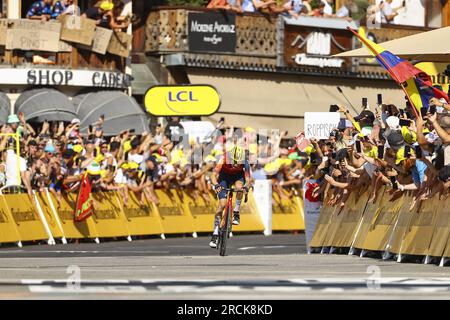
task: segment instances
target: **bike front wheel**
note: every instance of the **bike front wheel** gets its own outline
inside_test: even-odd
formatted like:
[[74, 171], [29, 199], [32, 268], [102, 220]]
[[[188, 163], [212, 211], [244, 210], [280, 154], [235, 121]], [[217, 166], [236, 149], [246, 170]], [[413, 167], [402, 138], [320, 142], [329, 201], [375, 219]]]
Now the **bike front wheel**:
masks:
[[225, 224], [221, 229], [219, 232], [220, 236], [219, 237], [219, 252], [220, 256], [225, 256], [226, 254], [226, 250], [227, 240], [229, 236], [231, 227], [231, 219], [232, 215], [231, 210], [232, 209], [228, 208], [227, 211]]

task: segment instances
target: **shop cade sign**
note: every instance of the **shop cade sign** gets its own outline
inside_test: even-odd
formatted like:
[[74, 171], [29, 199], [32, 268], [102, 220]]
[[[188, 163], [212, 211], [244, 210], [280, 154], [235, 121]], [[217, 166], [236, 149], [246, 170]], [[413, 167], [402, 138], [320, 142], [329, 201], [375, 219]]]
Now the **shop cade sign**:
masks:
[[219, 109], [221, 101], [219, 94], [215, 88], [209, 85], [159, 85], [149, 88], [147, 91], [144, 98], [144, 103], [146, 108], [149, 113], [155, 116], [205, 116], [213, 114]]
[[3, 68], [0, 77], [0, 84], [17, 85], [34, 85], [57, 86], [83, 86], [108, 88], [123, 89], [129, 87], [131, 84], [131, 79], [129, 75], [119, 72], [88, 70], [58, 69], [48, 68]]

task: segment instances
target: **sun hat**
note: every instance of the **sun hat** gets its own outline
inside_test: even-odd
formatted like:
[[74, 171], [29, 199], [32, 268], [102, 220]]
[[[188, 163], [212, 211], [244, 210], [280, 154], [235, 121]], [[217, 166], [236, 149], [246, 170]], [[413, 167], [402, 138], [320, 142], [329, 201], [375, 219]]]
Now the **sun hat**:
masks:
[[104, 1], [100, 4], [100, 8], [103, 10], [108, 11], [113, 9], [114, 8], [114, 4], [108, 1]]
[[398, 117], [394, 116], [389, 116], [386, 120], [386, 122], [390, 129], [395, 130], [400, 130], [401, 128], [399, 124], [400, 120]]
[[[395, 162], [397, 166], [399, 164], [403, 161], [407, 159], [406, 155], [405, 154], [405, 147], [401, 147], [396, 153], [396, 158]], [[416, 155], [413, 149], [410, 150], [412, 156]]]
[[20, 123], [20, 121], [17, 115], [15, 114], [9, 114], [7, 120], [7, 124]]
[[99, 164], [94, 161], [87, 167], [87, 173], [91, 175], [100, 175], [101, 168], [100, 168]]
[[46, 145], [44, 149], [45, 152], [51, 153], [55, 153], [55, 149], [53, 145]]

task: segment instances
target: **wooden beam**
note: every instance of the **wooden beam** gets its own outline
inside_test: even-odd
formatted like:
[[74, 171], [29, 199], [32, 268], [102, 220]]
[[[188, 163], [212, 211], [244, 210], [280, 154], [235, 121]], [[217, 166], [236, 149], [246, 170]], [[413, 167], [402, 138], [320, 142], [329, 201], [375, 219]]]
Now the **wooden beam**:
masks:
[[441, 15], [442, 19], [442, 27], [450, 26], [450, 1], [448, 0], [446, 0], [442, 7]]

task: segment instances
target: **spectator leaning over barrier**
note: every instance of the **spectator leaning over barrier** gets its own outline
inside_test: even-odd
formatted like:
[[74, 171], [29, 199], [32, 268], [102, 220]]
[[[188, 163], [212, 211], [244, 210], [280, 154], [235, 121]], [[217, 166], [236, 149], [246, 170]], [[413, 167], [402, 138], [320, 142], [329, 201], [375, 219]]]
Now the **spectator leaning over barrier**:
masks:
[[386, 1], [381, 1], [378, 7], [381, 12], [381, 22], [384, 23], [392, 23], [394, 19], [398, 14], [398, 10], [403, 9], [405, 6], [405, 1], [403, 1], [401, 6], [394, 8], [393, 9], [391, 5], [393, 1], [394, 0], [384, 0]]
[[114, 4], [108, 1], [102, 1], [99, 6], [96, 6], [88, 8], [81, 16], [82, 17], [92, 19], [96, 21], [96, 25], [100, 27], [106, 28], [110, 28], [111, 19], [112, 15], [112, 11], [114, 7]]
[[52, 18], [53, 10], [53, 0], [41, 0], [33, 3], [27, 13], [26, 17], [29, 19], [39, 20], [46, 21], [50, 20]]
[[243, 11], [241, 4], [241, 0], [212, 0], [208, 3], [207, 8], [212, 9], [219, 9], [230, 10], [234, 11], [238, 13], [242, 13]]
[[80, 12], [80, 8], [76, 5], [74, 4], [74, 0], [58, 0], [60, 1], [55, 1], [53, 8], [51, 19], [55, 19], [59, 16], [64, 15], [76, 15], [78, 16]]
[[276, 6], [276, 1], [274, 0], [269, 0], [265, 1], [259, 0], [243, 0], [242, 4], [242, 8], [244, 12], [254, 12], [269, 8], [270, 7]]
[[307, 13], [307, 9], [306, 7], [301, 0], [294, 0], [290, 1], [287, 1], [283, 6], [290, 15], [295, 18], [299, 17], [301, 15], [306, 15]]

